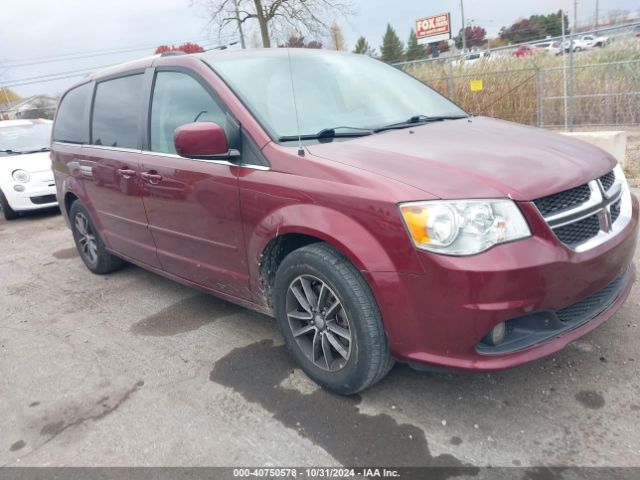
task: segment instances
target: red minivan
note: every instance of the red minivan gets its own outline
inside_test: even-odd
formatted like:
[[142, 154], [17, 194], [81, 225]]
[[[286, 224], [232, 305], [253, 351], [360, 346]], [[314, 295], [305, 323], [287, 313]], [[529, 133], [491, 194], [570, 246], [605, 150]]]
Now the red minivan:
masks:
[[469, 114], [411, 76], [366, 56], [314, 50], [271, 49], [154, 56], [94, 74], [64, 93], [54, 124], [52, 158], [59, 200], [83, 261], [92, 272], [105, 275], [127, 261], [246, 307], [275, 316], [291, 354], [310, 377], [324, 387], [344, 395], [358, 392], [380, 380], [397, 360], [418, 366], [491, 371], [519, 365], [554, 353], [610, 318], [625, 302], [635, 278], [633, 259], [638, 229], [638, 201], [631, 194], [621, 168], [608, 153], [582, 142], [538, 129]]

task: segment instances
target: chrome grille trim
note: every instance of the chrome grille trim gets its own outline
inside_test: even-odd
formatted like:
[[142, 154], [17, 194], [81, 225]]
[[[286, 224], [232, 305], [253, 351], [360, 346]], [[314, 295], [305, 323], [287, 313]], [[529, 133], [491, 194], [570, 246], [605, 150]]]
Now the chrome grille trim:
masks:
[[[632, 213], [631, 194], [621, 169], [618, 165], [613, 171], [587, 183], [590, 190], [590, 198], [585, 202], [575, 207], [548, 215], [541, 214], [558, 239], [562, 241], [555, 230], [569, 227], [597, 214], [600, 228], [597, 233], [575, 244], [562, 243], [575, 252], [583, 252], [600, 245], [619, 233], [631, 222]], [[567, 239], [567, 236], [563, 230], [563, 237]], [[577, 224], [575, 228], [580, 228]]]

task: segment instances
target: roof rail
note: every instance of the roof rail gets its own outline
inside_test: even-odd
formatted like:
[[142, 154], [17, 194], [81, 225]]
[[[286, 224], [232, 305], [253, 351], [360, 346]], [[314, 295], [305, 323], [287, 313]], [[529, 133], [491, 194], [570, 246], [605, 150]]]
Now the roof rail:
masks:
[[165, 51], [167, 52], [162, 52], [160, 55], [161, 57], [176, 56], [186, 55], [186, 53], [181, 51]]

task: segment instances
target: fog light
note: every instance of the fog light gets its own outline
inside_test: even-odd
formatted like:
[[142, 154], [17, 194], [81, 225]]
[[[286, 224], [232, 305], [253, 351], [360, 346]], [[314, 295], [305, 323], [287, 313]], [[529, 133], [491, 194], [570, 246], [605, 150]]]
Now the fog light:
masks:
[[21, 192], [25, 191], [25, 186], [23, 185], [14, 185], [14, 190], [18, 192]]
[[493, 327], [482, 340], [482, 342], [488, 345], [493, 346], [499, 345], [504, 339], [506, 331], [506, 326], [504, 322], [502, 322]]

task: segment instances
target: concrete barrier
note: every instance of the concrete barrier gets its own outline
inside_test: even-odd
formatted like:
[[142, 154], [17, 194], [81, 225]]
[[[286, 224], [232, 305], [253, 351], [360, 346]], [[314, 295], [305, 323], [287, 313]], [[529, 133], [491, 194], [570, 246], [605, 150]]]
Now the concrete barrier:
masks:
[[627, 141], [627, 135], [625, 131], [603, 131], [599, 132], [559, 132], [559, 133], [579, 139], [599, 147], [609, 153], [623, 166], [625, 165], [625, 161]]

